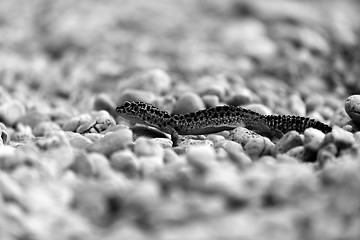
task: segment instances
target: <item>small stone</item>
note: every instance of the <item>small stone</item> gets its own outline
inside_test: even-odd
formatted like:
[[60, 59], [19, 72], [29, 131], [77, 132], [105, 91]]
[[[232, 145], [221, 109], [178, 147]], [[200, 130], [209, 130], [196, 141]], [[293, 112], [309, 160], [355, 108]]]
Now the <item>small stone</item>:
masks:
[[235, 92], [237, 93], [231, 97], [226, 101], [228, 105], [241, 106], [251, 104], [259, 101], [258, 96], [252, 91], [244, 86], [241, 86], [240, 90]]
[[356, 143], [359, 145], [360, 145], [360, 132], [356, 132], [355, 134], [354, 132], [354, 136], [353, 134]]
[[95, 171], [94, 166], [85, 153], [81, 152], [75, 154], [74, 161], [69, 168], [79, 175], [87, 177], [93, 176]]
[[96, 120], [90, 116], [90, 119], [82, 119], [79, 124], [75, 132], [82, 134], [90, 132], [96, 132], [93, 127], [95, 126], [96, 122]]
[[2, 123], [0, 121], [0, 137], [3, 144], [5, 145], [9, 144], [10, 140], [10, 137], [7, 131], [7, 130], [6, 126]]
[[38, 124], [41, 122], [48, 121], [50, 121], [49, 117], [46, 115], [39, 112], [35, 110], [34, 110], [27, 112], [27, 113], [18, 119], [18, 123], [27, 126], [31, 126], [29, 127], [33, 128]]
[[94, 142], [78, 133], [70, 132], [71, 131], [66, 131], [65, 134], [67, 138], [69, 141], [70, 145], [74, 148], [80, 149], [84, 149], [86, 148]]
[[114, 119], [107, 111], [103, 110], [102, 110], [98, 112], [94, 112], [96, 113], [92, 114], [92, 118], [95, 119], [95, 123], [93, 126], [94, 130], [99, 133], [102, 132], [103, 132], [115, 126], [116, 124], [115, 120]]
[[266, 155], [271, 153], [271, 148], [274, 144], [267, 138], [254, 138], [252, 139], [251, 139], [245, 144], [244, 149], [247, 154], [252, 158], [258, 158], [261, 156]]
[[207, 137], [208, 140], [212, 141], [215, 145], [219, 142], [221, 142], [225, 140], [225, 137], [222, 136], [217, 134], [209, 134]]
[[231, 131], [230, 130], [229, 140], [231, 140], [241, 144], [244, 147], [248, 141], [249, 141], [252, 139], [257, 139], [255, 138], [263, 139], [264, 137], [258, 134], [243, 127], [239, 127], [235, 129]]
[[312, 151], [318, 151], [322, 145], [323, 142], [325, 137], [325, 134], [319, 130], [314, 128], [309, 128], [304, 131], [304, 145], [305, 149]]
[[11, 177], [6, 173], [5, 172], [0, 174], [0, 186], [2, 198], [6, 199], [8, 201], [10, 200], [18, 203], [22, 203], [24, 195], [24, 192], [21, 186]]
[[164, 162], [166, 165], [170, 164], [183, 163], [184, 161], [177, 155], [173, 149], [169, 148], [165, 149], [164, 150]]
[[123, 105], [122, 104], [126, 101], [139, 101], [148, 103], [152, 103], [156, 99], [156, 95], [154, 93], [147, 91], [143, 90], [131, 89], [125, 89], [120, 95], [120, 96], [116, 102], [117, 106]]
[[305, 158], [306, 151], [304, 146], [297, 146], [290, 149], [290, 150], [286, 152], [286, 155], [293, 157], [300, 160], [304, 160]]
[[197, 146], [190, 146], [187, 152], [186, 157], [190, 165], [194, 166], [197, 170], [203, 171], [209, 169], [215, 163], [216, 159], [216, 154], [213, 148], [209, 146], [205, 145], [201, 145]]
[[241, 151], [240, 148], [232, 146], [227, 146], [233, 144], [225, 144], [224, 149], [227, 153], [231, 161], [237, 166], [241, 169], [243, 169], [251, 165], [252, 161], [250, 157], [243, 151], [241, 145], [237, 143], [230, 141], [228, 142], [230, 143], [234, 143], [241, 147]]
[[338, 126], [334, 126], [330, 135], [333, 139], [336, 145], [337, 146], [346, 148], [351, 146], [355, 143], [355, 139], [352, 133], [349, 132], [343, 129]]
[[129, 150], [121, 150], [113, 153], [110, 157], [110, 164], [113, 169], [120, 171], [127, 175], [129, 177], [133, 177], [137, 176], [141, 168], [141, 163], [137, 158], [135, 154]]
[[360, 123], [360, 95], [351, 95], [353, 96], [349, 96], [345, 102], [345, 110], [346, 112], [353, 121], [357, 123]]
[[226, 93], [226, 89], [223, 85], [217, 84], [213, 84], [209, 85], [204, 85], [200, 91], [199, 95], [201, 96], [210, 95], [217, 96], [217, 98], [221, 100], [225, 98]]
[[197, 94], [193, 93], [186, 93], [181, 96], [174, 106], [172, 114], [182, 114], [184, 113], [195, 112], [206, 108], [202, 100]]
[[215, 144], [215, 148], [219, 148], [220, 147], [224, 149], [228, 152], [244, 152], [243, 147], [238, 143], [233, 141], [227, 140], [222, 140], [224, 141], [220, 141]]
[[275, 149], [277, 153], [284, 153], [295, 147], [303, 145], [302, 139], [299, 133], [295, 131], [291, 131], [287, 133], [280, 139], [280, 141], [276, 143]]
[[103, 134], [97, 133], [86, 133], [84, 134], [80, 134], [83, 136], [93, 142], [97, 142], [99, 140], [103, 137]]
[[305, 116], [306, 114], [306, 105], [302, 99], [301, 98], [299, 94], [293, 94], [289, 97], [288, 102], [289, 100], [289, 109], [292, 114], [300, 116]]
[[164, 149], [159, 145], [156, 143], [150, 140], [142, 138], [140, 138], [135, 141], [134, 150], [135, 155], [139, 157], [139, 161], [141, 162], [141, 172], [144, 176], [148, 176], [153, 174], [157, 172], [162, 168], [164, 167]]
[[162, 157], [154, 155], [155, 156], [143, 156], [139, 157], [139, 161], [141, 162], [141, 174], [146, 177], [149, 176], [151, 176], [158, 173], [164, 166], [164, 161]]
[[132, 141], [132, 134], [131, 130], [125, 129], [121, 129], [115, 132], [110, 132], [106, 134], [105, 134], [103, 138], [87, 147], [88, 152], [96, 152], [104, 154], [105, 156], [109, 156], [112, 153], [118, 150], [125, 149]]
[[93, 109], [97, 111], [106, 110], [111, 116], [116, 117], [117, 115], [116, 109], [115, 111], [116, 106], [115, 102], [106, 94], [103, 93], [96, 96], [94, 102]]
[[[66, 121], [62, 127], [63, 130], [66, 131], [76, 132], [76, 130], [79, 126], [81, 123], [81, 121], [79, 117], [74, 117]], [[90, 120], [90, 115], [89, 118]]]
[[[330, 162], [332, 162], [336, 161], [336, 158], [334, 153], [333, 150], [328, 150], [330, 149], [323, 148], [322, 150], [321, 148], [317, 155], [316, 160], [321, 168], [323, 167]], [[335, 148], [336, 150], [336, 146], [334, 146]]]
[[187, 149], [185, 148], [187, 148], [191, 146], [198, 146], [205, 145], [212, 146], [214, 145], [212, 141], [208, 140], [200, 140], [196, 139], [186, 138], [186, 139], [182, 141], [179, 143], [179, 147]]
[[201, 97], [203, 98], [202, 99], [204, 103], [207, 108], [214, 107], [218, 105], [219, 105], [219, 100], [218, 96], [214, 95], [205, 95]]
[[95, 153], [91, 153], [87, 154], [87, 156], [88, 160], [92, 167], [93, 175], [96, 176], [103, 177], [105, 178], [112, 175], [113, 173], [108, 160], [104, 155], [94, 152]]
[[162, 158], [164, 153], [164, 149], [158, 144], [155, 142], [148, 139], [142, 138], [140, 138], [135, 141], [134, 150], [134, 154], [135, 152], [136, 156], [158, 156]]
[[20, 118], [25, 115], [26, 109], [25, 111], [25, 107], [20, 101], [16, 100], [12, 100], [7, 102], [6, 102], [1, 105], [0, 106], [0, 121], [2, 121], [6, 124], [10, 125], [11, 126], [15, 125]]
[[156, 143], [162, 147], [163, 148], [171, 148], [173, 145], [173, 141], [172, 143], [171, 139], [165, 138], [154, 138], [149, 140], [152, 141]]
[[270, 109], [264, 105], [262, 104], [250, 104], [243, 107], [245, 108], [261, 114], [266, 115], [271, 115], [272, 113], [271, 109]]
[[324, 105], [324, 97], [320, 95], [316, 94], [310, 94], [306, 99], [305, 101], [306, 109], [307, 112], [311, 112], [315, 111]]
[[21, 124], [17, 126], [18, 130], [18, 131], [12, 133], [11, 136], [11, 141], [19, 142], [23, 143], [27, 143], [30, 142], [35, 139], [35, 136], [33, 135], [31, 127], [27, 125], [21, 125]]
[[331, 124], [332, 126], [336, 125], [340, 127], [344, 127], [345, 126], [351, 122], [351, 118], [349, 116], [343, 108], [341, 108], [335, 112], [331, 118]]
[[54, 131], [61, 131], [61, 129], [59, 125], [53, 122], [47, 121], [43, 121], [45, 122], [41, 122], [35, 126], [32, 130], [33, 134], [37, 137], [45, 136], [45, 135], [50, 133]]
[[159, 69], [152, 69], [142, 73], [138, 74], [130, 77], [129, 79], [125, 80], [119, 82], [118, 88], [121, 92], [124, 89], [133, 89], [144, 90], [153, 93], [157, 95], [168, 92], [171, 88], [172, 80], [168, 73], [163, 70]]

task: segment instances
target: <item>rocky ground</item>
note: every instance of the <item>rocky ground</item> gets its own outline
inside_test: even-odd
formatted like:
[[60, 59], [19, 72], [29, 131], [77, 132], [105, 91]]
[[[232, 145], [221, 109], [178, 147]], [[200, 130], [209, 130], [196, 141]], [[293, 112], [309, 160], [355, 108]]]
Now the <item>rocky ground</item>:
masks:
[[[360, 19], [359, 1], [227, 0], [156, 0], [109, 0], [105, 1], [83, 0], [33, 1], [1, 0], [0, 7], [0, 240], [97, 239], [110, 240], [121, 239], [192, 240], [229, 239], [360, 239], [360, 94]], [[265, 114], [286, 114], [308, 116], [333, 126], [332, 132], [327, 134], [309, 128], [305, 133], [289, 132], [277, 142], [253, 134], [244, 128], [203, 136], [183, 136], [178, 147], [172, 148], [170, 138], [146, 138], [131, 130], [129, 123], [117, 115], [115, 108], [127, 100], [144, 101], [173, 113], [189, 112], [223, 104], [239, 105]]]

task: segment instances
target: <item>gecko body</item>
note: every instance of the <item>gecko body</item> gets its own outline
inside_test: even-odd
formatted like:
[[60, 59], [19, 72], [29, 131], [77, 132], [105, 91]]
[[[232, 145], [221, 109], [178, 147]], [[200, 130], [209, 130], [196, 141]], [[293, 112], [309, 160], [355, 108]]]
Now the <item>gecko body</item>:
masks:
[[166, 133], [170, 134], [174, 145], [177, 145], [178, 135], [195, 135], [216, 133], [225, 130], [231, 130], [240, 127], [244, 127], [266, 137], [273, 138], [279, 138], [287, 132], [294, 130], [302, 133], [307, 128], [313, 127], [325, 133], [331, 132], [331, 127], [319, 121], [306, 117], [286, 115], [263, 115], [254, 111], [240, 107], [227, 105], [214, 107], [190, 113], [172, 115], [165, 111], [161, 110], [153, 105], [141, 102], [130, 102], [126, 101], [123, 105], [116, 108], [119, 115], [133, 122], [138, 123], [146, 124], [156, 128]]

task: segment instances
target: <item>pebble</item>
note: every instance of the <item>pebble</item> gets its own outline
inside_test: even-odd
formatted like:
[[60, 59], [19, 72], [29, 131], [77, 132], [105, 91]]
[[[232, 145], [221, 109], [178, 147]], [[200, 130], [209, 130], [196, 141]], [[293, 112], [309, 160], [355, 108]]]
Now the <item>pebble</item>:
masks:
[[50, 121], [49, 116], [46, 115], [35, 110], [30, 110], [24, 115], [23, 115], [19, 118], [17, 122], [20, 124], [24, 125], [29, 126], [32, 128], [33, 128], [38, 124], [41, 122], [46, 121]]
[[115, 126], [116, 124], [115, 120], [114, 119], [107, 111], [103, 110], [94, 113], [92, 117], [95, 119], [95, 123], [93, 127], [95, 130], [95, 131], [99, 133], [107, 130]]
[[134, 148], [134, 152], [136, 156], [158, 156], [159, 158], [163, 158], [164, 150], [160, 145], [155, 142], [148, 139], [142, 138], [138, 138], [135, 142]]
[[205, 105], [201, 98], [196, 94], [194, 93], [186, 93], [182, 95], [175, 104], [173, 110], [172, 114], [181, 114], [185, 113], [194, 112], [204, 109], [205, 109]]
[[168, 73], [161, 69], [153, 69], [145, 71], [144, 73], [133, 75], [129, 79], [120, 81], [117, 87], [119, 93], [125, 89], [132, 89], [143, 90], [158, 95], [165, 93], [169, 91], [172, 85], [172, 80]]
[[99, 140], [103, 137], [103, 134], [97, 133], [86, 133], [84, 134], [80, 134], [83, 136], [93, 142], [95, 142]]
[[130, 177], [134, 177], [137, 176], [141, 168], [141, 163], [134, 153], [131, 151], [126, 149], [124, 150], [120, 150], [113, 153], [110, 157], [110, 166], [114, 169], [123, 172], [126, 176]]
[[[251, 165], [252, 161], [248, 154], [245, 153], [242, 149], [241, 145], [231, 141], [228, 141], [234, 143], [241, 147], [241, 151], [238, 147], [230, 146], [226, 146], [227, 144], [225, 146], [223, 149], [227, 152], [228, 156], [233, 163], [238, 167], [241, 169], [243, 169]], [[228, 144], [230, 145], [232, 145], [232, 144]]]
[[293, 94], [289, 97], [288, 101], [289, 107], [290, 112], [295, 115], [301, 116], [305, 116], [306, 114], [306, 105], [302, 99], [301, 98], [299, 94]]
[[296, 146], [292, 148], [287, 151], [286, 154], [287, 155], [291, 157], [293, 157], [300, 160], [304, 160], [305, 158], [306, 150], [304, 146]]
[[165, 138], [154, 138], [149, 140], [152, 141], [156, 143], [163, 148], [171, 148], [173, 145], [173, 141], [172, 143], [171, 139]]
[[343, 127], [350, 123], [351, 122], [351, 118], [349, 116], [343, 108], [341, 108], [335, 112], [331, 118], [331, 126], [337, 125], [338, 126]]
[[220, 101], [218, 97], [219, 96], [213, 95], [205, 95], [201, 97], [203, 98], [202, 99], [207, 109], [208, 108], [218, 106]]
[[102, 178], [106, 178], [113, 173], [108, 160], [103, 154], [101, 154], [94, 152], [92, 153], [87, 154], [87, 158], [92, 167], [93, 175]]
[[305, 149], [315, 152], [319, 150], [320, 149], [325, 138], [325, 134], [319, 130], [314, 128], [309, 128], [304, 131], [304, 145]]
[[209, 134], [207, 137], [207, 139], [213, 142], [215, 146], [218, 142], [221, 142], [225, 140], [225, 137], [217, 134]]
[[335, 155], [337, 152], [337, 147], [333, 144], [329, 144], [329, 145], [319, 150], [316, 160], [317, 161], [320, 168], [324, 168], [323, 167], [330, 162], [334, 162], [336, 158]]
[[[219, 100], [223, 100], [225, 98], [226, 94], [226, 89], [223, 85], [217, 84], [205, 84], [203, 88], [203, 89], [200, 90], [199, 94], [200, 96], [204, 96], [208, 95], [209, 96], [216, 96]], [[201, 86], [200, 82], [199, 85]]]
[[[235, 129], [231, 131], [230, 130], [229, 140], [235, 141], [236, 142], [240, 144], [244, 147], [248, 141], [249, 142], [252, 139], [263, 139], [264, 137], [258, 134], [243, 127], [239, 127]], [[261, 141], [262, 140], [258, 141], [261, 142]]]
[[166, 148], [165, 150], [164, 148], [164, 162], [166, 165], [171, 164], [183, 163], [184, 162], [181, 157], [177, 154], [176, 154], [174, 150], [170, 148]]
[[164, 167], [164, 150], [160, 145], [155, 142], [148, 139], [142, 138], [138, 138], [135, 142], [134, 148], [134, 152], [137, 157], [138, 157], [139, 161], [141, 164], [141, 174], [146, 177], [155, 174], [161, 169]]
[[10, 125], [11, 126], [15, 125], [18, 121], [20, 119], [25, 115], [26, 111], [25, 107], [20, 101], [16, 100], [10, 100], [0, 105], [0, 121], [3, 121], [6, 125]]
[[21, 143], [25, 143], [30, 142], [35, 139], [35, 136], [33, 135], [31, 127], [26, 125], [17, 125], [18, 131], [12, 133], [11, 136], [11, 141], [19, 142]]
[[193, 146], [198, 146], [205, 145], [212, 146], [214, 145], [212, 141], [205, 139], [207, 140], [202, 140], [187, 138], [184, 139], [186, 140], [181, 141], [178, 146], [179, 147], [187, 149], [188, 147]]
[[291, 131], [287, 133], [276, 143], [275, 150], [278, 153], [284, 153], [295, 147], [303, 145], [302, 139], [299, 133], [295, 131]]
[[87, 155], [83, 152], [80, 152], [75, 154], [74, 161], [69, 168], [70, 169], [74, 171], [76, 173], [82, 176], [87, 177], [93, 176], [95, 172], [94, 166]]
[[356, 132], [355, 134], [354, 132], [354, 136], [353, 134], [356, 143], [359, 145], [360, 145], [360, 132]]
[[307, 112], [311, 112], [316, 111], [316, 110], [324, 105], [324, 97], [320, 95], [316, 94], [310, 94], [305, 100], [306, 110]]
[[270, 109], [264, 105], [262, 104], [247, 104], [249, 105], [245, 105], [244, 108], [248, 109], [261, 114], [266, 115], [271, 115], [272, 113], [271, 109]]
[[[81, 122], [81, 121], [80, 117], [76, 116], [78, 117], [73, 117], [66, 121], [65, 122], [62, 127], [63, 130], [66, 131], [76, 132], [76, 130], [79, 126]], [[90, 119], [90, 115], [86, 115], [89, 116], [89, 120]]]
[[334, 126], [330, 134], [330, 138], [332, 138], [336, 145], [337, 146], [341, 148], [345, 148], [350, 147], [355, 143], [355, 139], [352, 133], [349, 132], [343, 129], [338, 126]]
[[2, 143], [6, 145], [9, 144], [10, 140], [10, 137], [7, 131], [7, 130], [6, 126], [2, 123], [0, 121], [0, 136]]
[[59, 125], [57, 123], [48, 121], [43, 121], [45, 122], [41, 122], [35, 126], [32, 130], [32, 134], [33, 132], [34, 136], [39, 137], [44, 136], [54, 131], [61, 131], [61, 129]]
[[261, 156], [266, 155], [271, 153], [271, 150], [274, 144], [267, 138], [254, 138], [252, 139], [251, 139], [245, 144], [244, 149], [247, 154], [252, 158], [258, 158]]
[[[85, 115], [80, 116], [85, 118], [80, 118], [80, 120], [78, 126], [75, 131], [76, 132], [82, 134], [89, 132], [96, 132], [93, 128], [96, 123], [96, 120], [89, 114], [85, 114]], [[87, 115], [90, 117], [88, 119]]]
[[228, 105], [240, 106], [250, 104], [256, 101], [257, 100], [255, 96], [256, 96], [256, 94], [250, 90], [246, 88], [242, 88], [240, 92], [238, 92], [229, 98], [226, 102]]
[[186, 156], [186, 158], [189, 164], [200, 171], [205, 171], [212, 167], [214, 164], [216, 160], [216, 154], [213, 148], [209, 146], [205, 145], [200, 145], [198, 146], [193, 146], [189, 147]]
[[68, 131], [66, 131], [65, 134], [70, 144], [73, 148], [81, 149], [85, 149], [93, 143], [89, 138], [85, 137], [82, 135], [81, 134]]
[[0, 184], [1, 194], [2, 198], [6, 199], [6, 201], [14, 201], [19, 203], [22, 204], [25, 199], [24, 196], [24, 192], [21, 186], [10, 176], [6, 173], [2, 173], [1, 175], [0, 173]]
[[217, 148], [222, 148], [226, 150], [228, 152], [242, 152], [244, 151], [242, 146], [238, 143], [233, 141], [227, 140], [222, 140], [224, 141], [219, 141], [215, 143], [214, 147]]
[[117, 131], [105, 134], [104, 137], [88, 146], [86, 149], [90, 152], [96, 152], [106, 155], [104, 156], [108, 156], [112, 153], [118, 150], [125, 149], [131, 142], [132, 144], [132, 138], [133, 138], [131, 130], [125, 129], [121, 129]]
[[345, 102], [345, 110], [346, 112], [353, 121], [357, 123], [360, 123], [360, 95], [352, 95], [348, 97]]
[[141, 171], [140, 171], [142, 176], [147, 177], [156, 175], [164, 166], [164, 162], [162, 157], [161, 159], [159, 156], [142, 156], [138, 158], [141, 163]]
[[112, 116], [115, 117], [117, 116], [116, 108], [116, 104], [115, 103], [107, 94], [102, 93], [98, 95], [95, 98], [93, 106], [93, 109], [97, 111], [105, 110], [106, 111]]
[[125, 101], [139, 101], [148, 103], [152, 103], [155, 101], [156, 97], [157, 96], [153, 93], [148, 91], [143, 90], [131, 89], [125, 89], [120, 95], [116, 102], [117, 107], [118, 106], [122, 105]]

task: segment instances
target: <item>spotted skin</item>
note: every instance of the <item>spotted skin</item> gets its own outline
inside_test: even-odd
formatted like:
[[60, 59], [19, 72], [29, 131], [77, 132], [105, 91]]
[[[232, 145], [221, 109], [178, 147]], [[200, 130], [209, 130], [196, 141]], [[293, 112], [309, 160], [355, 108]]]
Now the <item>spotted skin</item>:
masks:
[[244, 127], [254, 131], [261, 135], [271, 138], [279, 138], [287, 132], [294, 130], [302, 133], [306, 128], [313, 127], [325, 133], [331, 132], [331, 127], [314, 119], [299, 116], [283, 115], [263, 115], [242, 107], [226, 105], [214, 107], [190, 113], [172, 115], [165, 111], [161, 110], [153, 105], [142, 102], [130, 102], [126, 101], [123, 105], [116, 108], [119, 115], [133, 122], [147, 124], [171, 135], [174, 146], [177, 145], [179, 135], [195, 135], [216, 133], [225, 130], [231, 130], [238, 127]]

